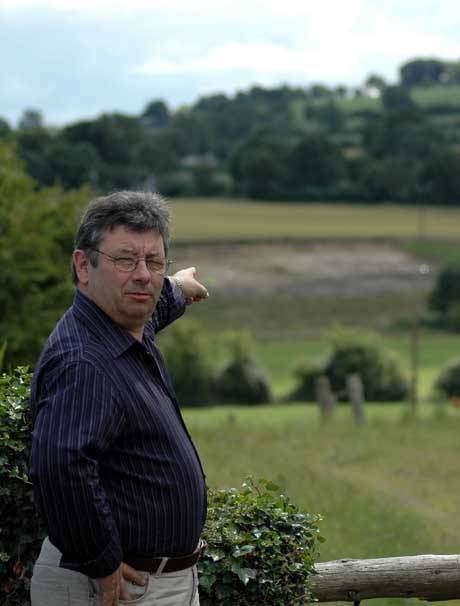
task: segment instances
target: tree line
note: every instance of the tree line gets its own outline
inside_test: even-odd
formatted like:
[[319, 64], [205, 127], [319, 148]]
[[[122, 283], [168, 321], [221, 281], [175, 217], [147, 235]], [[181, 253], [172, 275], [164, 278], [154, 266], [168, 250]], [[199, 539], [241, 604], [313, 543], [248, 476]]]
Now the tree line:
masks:
[[[376, 74], [371, 74], [361, 87], [352, 91], [342, 86], [331, 88], [316, 84], [305, 89], [285, 86], [270, 89], [258, 87], [229, 96], [218, 94], [202, 97], [193, 105], [172, 111], [160, 98], [149, 102], [139, 116], [109, 112], [91, 120], [78, 121], [60, 128], [47, 127], [39, 110], [26, 110], [15, 129], [0, 118], [0, 138], [14, 141], [30, 175], [42, 186], [60, 185], [65, 189], [73, 189], [85, 184], [102, 191], [124, 188], [143, 187], [157, 190], [168, 196], [245, 196], [250, 198], [301, 201], [313, 200], [458, 204], [460, 187], [460, 102], [452, 102], [460, 84], [460, 62], [448, 62], [435, 59], [413, 59], [400, 67], [400, 82], [391, 86]], [[452, 98], [426, 107], [416, 101], [413, 90], [418, 87], [452, 90]]]

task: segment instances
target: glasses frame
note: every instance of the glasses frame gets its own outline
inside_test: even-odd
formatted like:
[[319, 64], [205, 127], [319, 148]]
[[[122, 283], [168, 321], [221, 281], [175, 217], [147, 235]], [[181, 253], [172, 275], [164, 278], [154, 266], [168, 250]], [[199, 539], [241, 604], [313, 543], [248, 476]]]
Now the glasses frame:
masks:
[[99, 249], [95, 248], [91, 248], [90, 250], [94, 251], [106, 257], [111, 260], [117, 270], [124, 273], [131, 273], [136, 270], [140, 261], [144, 261], [148, 270], [152, 274], [154, 274], [163, 276], [167, 274], [170, 266], [175, 262], [169, 259], [164, 259], [165, 266], [164, 271], [160, 271], [154, 270], [149, 268], [146, 257], [139, 257], [135, 259], [132, 259], [134, 264], [132, 268], [128, 269], [120, 267], [117, 263], [120, 259], [128, 260], [128, 257], [118, 256], [111, 255]]

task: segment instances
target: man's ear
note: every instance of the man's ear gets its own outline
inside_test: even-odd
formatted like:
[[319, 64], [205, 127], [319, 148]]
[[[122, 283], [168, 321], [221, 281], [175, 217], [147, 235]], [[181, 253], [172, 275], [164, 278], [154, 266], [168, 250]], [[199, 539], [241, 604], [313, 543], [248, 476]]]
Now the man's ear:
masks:
[[89, 280], [88, 271], [89, 260], [84, 251], [80, 249], [78, 249], [73, 252], [73, 262], [76, 273], [78, 277], [79, 283], [84, 286], [87, 286]]

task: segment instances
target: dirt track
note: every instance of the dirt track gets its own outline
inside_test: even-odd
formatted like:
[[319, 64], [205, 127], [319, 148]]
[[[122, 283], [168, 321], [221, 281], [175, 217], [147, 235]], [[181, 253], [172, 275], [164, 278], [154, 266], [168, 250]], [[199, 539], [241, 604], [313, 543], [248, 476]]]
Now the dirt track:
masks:
[[239, 297], [273, 295], [285, 297], [332, 296], [348, 297], [406, 292], [417, 290], [426, 291], [432, 287], [437, 267], [430, 266], [429, 273], [424, 273], [427, 267], [414, 257], [390, 245], [370, 243], [344, 244], [325, 243], [321, 244], [277, 244], [197, 246], [178, 248], [174, 251], [175, 268], [196, 265], [200, 277], [214, 295]]

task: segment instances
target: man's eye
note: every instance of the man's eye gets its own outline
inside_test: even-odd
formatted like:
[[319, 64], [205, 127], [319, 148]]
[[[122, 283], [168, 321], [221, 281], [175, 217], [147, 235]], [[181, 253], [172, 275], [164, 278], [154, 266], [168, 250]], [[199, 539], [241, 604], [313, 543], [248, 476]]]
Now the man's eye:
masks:
[[133, 266], [136, 264], [137, 260], [133, 258], [123, 257], [119, 257], [115, 260], [118, 265], [123, 266], [130, 267], [128, 266]]
[[146, 262], [147, 266], [152, 269], [160, 269], [164, 267], [165, 265], [166, 264], [162, 261], [157, 259], [147, 259]]

